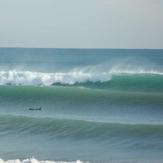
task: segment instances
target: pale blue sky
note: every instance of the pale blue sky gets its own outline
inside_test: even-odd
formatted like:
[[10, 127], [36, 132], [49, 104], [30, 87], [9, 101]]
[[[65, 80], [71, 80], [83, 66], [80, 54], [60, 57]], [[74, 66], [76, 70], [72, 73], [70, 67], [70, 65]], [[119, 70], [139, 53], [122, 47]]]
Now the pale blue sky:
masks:
[[0, 47], [41, 47], [64, 48], [163, 48], [163, 0], [0, 0]]

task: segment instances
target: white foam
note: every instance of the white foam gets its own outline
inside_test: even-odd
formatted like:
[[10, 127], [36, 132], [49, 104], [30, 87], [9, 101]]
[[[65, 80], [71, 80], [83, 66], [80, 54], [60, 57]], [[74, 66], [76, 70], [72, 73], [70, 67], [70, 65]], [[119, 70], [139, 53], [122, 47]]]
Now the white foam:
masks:
[[73, 71], [62, 73], [64, 72], [48, 73], [37, 72], [25, 71], [18, 71], [13, 70], [9, 71], [0, 71], [0, 85], [4, 85], [8, 84], [15, 85], [39, 85], [48, 86], [56, 83], [65, 84], [69, 84], [71, 85], [78, 82], [93, 81], [93, 82], [98, 81], [105, 81], [110, 80], [110, 78], [109, 74], [103, 73], [97, 74], [99, 73], [93, 73], [78, 71]]
[[0, 159], [0, 163], [85, 163], [79, 160], [70, 162], [64, 161], [54, 161], [44, 160], [40, 161], [34, 158], [29, 158], [31, 159], [26, 159], [22, 160], [18, 159], [14, 160], [5, 160], [7, 161]]

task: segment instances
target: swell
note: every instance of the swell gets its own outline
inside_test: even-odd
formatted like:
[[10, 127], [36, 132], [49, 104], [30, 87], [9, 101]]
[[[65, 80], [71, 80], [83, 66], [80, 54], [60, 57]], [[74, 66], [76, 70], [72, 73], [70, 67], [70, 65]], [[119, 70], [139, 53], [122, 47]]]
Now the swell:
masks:
[[46, 86], [57, 85], [68, 86], [66, 85], [73, 86], [82, 86], [92, 88], [96, 88], [123, 90], [154, 91], [163, 91], [163, 72], [151, 71], [115, 71], [111, 70], [107, 72], [106, 70], [101, 72], [94, 72], [88, 71], [88, 72], [80, 70], [74, 70], [67, 72], [44, 73], [40, 72], [20, 71], [18, 71], [12, 70], [10, 71], [0, 71], [0, 85], [21, 85], [42, 86]]
[[33, 101], [41, 100], [55, 102], [60, 101], [65, 102], [63, 101], [82, 102], [92, 102], [98, 99], [98, 101], [105, 102], [103, 103], [111, 102], [115, 101], [120, 103], [124, 101], [131, 102], [142, 102], [162, 104], [163, 102], [163, 93], [161, 92], [144, 92], [134, 91], [112, 90], [98, 89], [94, 89], [86, 88], [78, 86], [79, 87], [73, 86], [63, 86], [43, 87], [23, 86], [0, 86], [0, 100], [8, 102], [9, 101], [19, 100], [20, 103], [25, 102], [29, 100], [35, 102]]
[[83, 139], [87, 139], [91, 138], [91, 140], [96, 139], [102, 140], [106, 141], [108, 137], [109, 138], [119, 139], [138, 138], [144, 139], [151, 138], [156, 139], [154, 138], [161, 139], [163, 136], [163, 125], [161, 124], [139, 124], [111, 123], [107, 123], [92, 121], [73, 120], [69, 119], [46, 118], [36, 118], [21, 116], [1, 115], [0, 118], [0, 127], [1, 135], [15, 134], [19, 133], [19, 136], [26, 135], [42, 135], [46, 136], [50, 138], [67, 139], [76, 139], [78, 140]]

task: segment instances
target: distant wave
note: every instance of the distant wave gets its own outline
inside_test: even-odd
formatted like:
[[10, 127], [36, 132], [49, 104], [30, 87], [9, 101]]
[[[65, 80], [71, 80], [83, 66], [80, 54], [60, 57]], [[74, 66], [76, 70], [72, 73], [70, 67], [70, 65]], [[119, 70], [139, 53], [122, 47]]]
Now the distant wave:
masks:
[[[84, 162], [79, 160], [75, 161], [55, 161], [45, 160], [41, 160], [41, 161], [34, 158], [27, 158], [29, 159], [19, 160], [21, 159], [9, 160], [5, 160], [5, 161], [2, 159], [0, 159], [0, 163], [90, 163], [88, 162]], [[107, 161], [107, 163], [162, 163], [163, 161], [163, 160], [111, 160]], [[93, 163], [99, 163], [94, 161], [93, 161]]]
[[101, 82], [101, 83], [112, 80], [112, 77], [115, 75], [125, 76], [128, 75], [132, 76], [135, 75], [158, 75], [163, 77], [163, 73], [162, 72], [152, 71], [154, 70], [149, 71], [137, 70], [139, 71], [123, 70], [111, 70], [107, 72], [97, 72], [85, 71], [78, 69], [80, 70], [74, 70], [67, 72], [44, 73], [42, 72], [22, 71], [11, 70], [7, 71], [0, 71], [0, 85], [35, 85], [48, 86], [56, 84], [63, 84], [72, 85], [80, 83], [93, 82]]
[[68, 162], [70, 161], [56, 161], [42, 160], [40, 161], [34, 158], [29, 158], [31, 159], [26, 159], [22, 160], [18, 159], [14, 160], [9, 160], [5, 161], [1, 159], [0, 158], [0, 163], [85, 163], [79, 160], [75, 161]]
[[[45, 160], [41, 160], [41, 161], [34, 158], [29, 158], [27, 159], [22, 160], [18, 159], [14, 160], [9, 160], [3, 161], [5, 160], [0, 159], [0, 163], [90, 163], [88, 162], [84, 162], [79, 160], [73, 161], [55, 161]], [[163, 161], [163, 160], [110, 160], [106, 162], [109, 163], [136, 163], [134, 162], [139, 163], [162, 163]], [[94, 162], [93, 160], [93, 163], [97, 163], [99, 162]]]

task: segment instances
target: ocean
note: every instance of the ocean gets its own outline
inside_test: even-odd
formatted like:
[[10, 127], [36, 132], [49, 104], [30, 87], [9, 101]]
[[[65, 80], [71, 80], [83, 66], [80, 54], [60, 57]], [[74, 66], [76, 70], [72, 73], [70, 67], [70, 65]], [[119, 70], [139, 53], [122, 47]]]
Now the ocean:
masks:
[[52, 162], [101, 163], [163, 163], [163, 50], [129, 49], [65, 49], [21, 48], [0, 48], [0, 159], [0, 163], [50, 163]]

